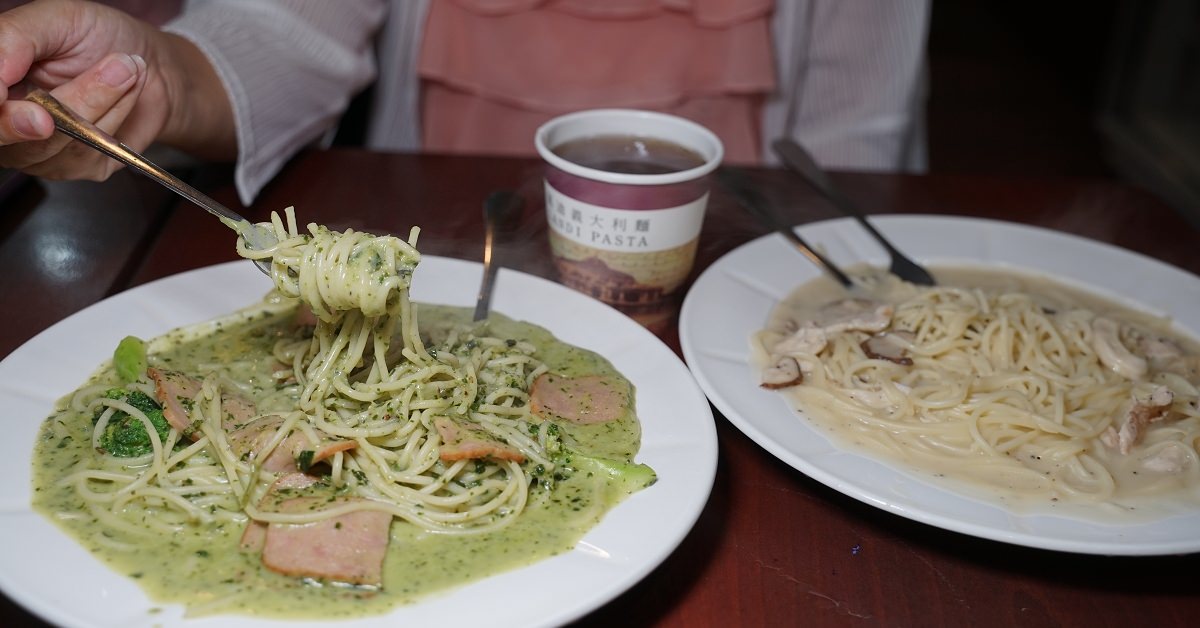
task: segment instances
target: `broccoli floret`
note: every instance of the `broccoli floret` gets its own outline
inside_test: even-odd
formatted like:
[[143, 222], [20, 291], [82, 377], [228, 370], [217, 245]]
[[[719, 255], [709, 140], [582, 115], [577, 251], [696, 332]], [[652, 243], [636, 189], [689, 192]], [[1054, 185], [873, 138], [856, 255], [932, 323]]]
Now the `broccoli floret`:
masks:
[[113, 360], [114, 369], [123, 382], [132, 382], [138, 380], [146, 371], [148, 364], [147, 352], [145, 344], [141, 339], [133, 336], [126, 336], [118, 345], [114, 351]]
[[[143, 424], [140, 420], [120, 410], [115, 410], [110, 418], [100, 439], [99, 449], [117, 457], [135, 457], [144, 455], [153, 451], [152, 441]], [[165, 443], [171, 427], [165, 418], [161, 407], [154, 399], [139, 391], [131, 391], [119, 388], [107, 390], [104, 396], [110, 399], [122, 400], [144, 413], [154, 426], [161, 442]], [[98, 422], [104, 407], [95, 414], [94, 422]]]
[[554, 460], [563, 471], [601, 475], [612, 481], [624, 492], [630, 494], [654, 484], [657, 480], [656, 472], [646, 464], [590, 456], [563, 448]]

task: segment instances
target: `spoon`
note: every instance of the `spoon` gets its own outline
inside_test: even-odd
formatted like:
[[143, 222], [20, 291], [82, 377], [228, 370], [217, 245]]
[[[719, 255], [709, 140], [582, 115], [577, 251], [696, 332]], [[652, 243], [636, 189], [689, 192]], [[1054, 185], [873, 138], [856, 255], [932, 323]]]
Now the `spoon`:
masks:
[[726, 167], [717, 169], [716, 175], [721, 184], [738, 199], [740, 203], [753, 214], [763, 225], [776, 231], [784, 236], [815, 264], [823, 269], [846, 288], [855, 288], [854, 282], [830, 260], [809, 245], [771, 209], [767, 201], [757, 190], [753, 188], [741, 173]]
[[[272, 247], [278, 243], [277, 238], [265, 227], [251, 223], [245, 218], [184, 182], [131, 149], [71, 110], [43, 89], [33, 87], [25, 98], [43, 107], [52, 117], [59, 131], [124, 164], [175, 192], [218, 217], [222, 222], [242, 236], [251, 248], [260, 250]], [[255, 265], [270, 277], [271, 271], [271, 259], [254, 260]]]
[[856, 219], [887, 251], [891, 259], [889, 272], [911, 283], [922, 285], [935, 285], [935, 280], [927, 270], [904, 255], [868, 222], [860, 210], [835, 187], [808, 151], [799, 144], [787, 138], [774, 140], [772, 147], [786, 165], [803, 178], [843, 213]]
[[483, 277], [477, 298], [473, 321], [480, 321], [488, 317], [495, 278], [499, 266], [496, 262], [497, 239], [503, 239], [512, 234], [522, 217], [523, 199], [511, 191], [502, 190], [491, 193], [484, 203], [483, 213], [485, 224], [485, 236], [483, 262]]

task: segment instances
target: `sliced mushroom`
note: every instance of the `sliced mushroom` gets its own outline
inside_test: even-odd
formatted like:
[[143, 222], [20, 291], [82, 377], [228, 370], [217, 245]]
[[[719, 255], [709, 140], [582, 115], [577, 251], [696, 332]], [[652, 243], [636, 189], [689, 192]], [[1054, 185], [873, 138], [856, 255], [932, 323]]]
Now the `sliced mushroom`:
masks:
[[799, 385], [803, 382], [803, 376], [799, 364], [794, 358], [785, 356], [776, 361], [775, 365], [763, 370], [761, 387], [773, 390]]
[[866, 355], [870, 358], [887, 360], [897, 364], [908, 366], [913, 364], [913, 360], [908, 355], [908, 347], [915, 339], [915, 334], [909, 331], [901, 330], [892, 332], [880, 332], [870, 337], [861, 343], [861, 347]]
[[1092, 321], [1092, 345], [1101, 363], [1121, 375], [1132, 380], [1140, 379], [1146, 375], [1148, 368], [1146, 360], [1131, 353], [1121, 340], [1120, 335], [1120, 324], [1110, 318], [1098, 317]]
[[861, 298], [851, 298], [832, 302], [822, 307], [817, 316], [816, 325], [824, 329], [828, 335], [850, 330], [868, 331], [873, 333], [882, 331], [890, 325], [895, 308], [888, 304]]
[[791, 334], [772, 347], [773, 354], [794, 356], [815, 355], [825, 348], [830, 338], [846, 331], [865, 331], [873, 333], [881, 332], [890, 325], [894, 309], [891, 305], [866, 299], [852, 298], [833, 302], [821, 307], [814, 320], [801, 322]]

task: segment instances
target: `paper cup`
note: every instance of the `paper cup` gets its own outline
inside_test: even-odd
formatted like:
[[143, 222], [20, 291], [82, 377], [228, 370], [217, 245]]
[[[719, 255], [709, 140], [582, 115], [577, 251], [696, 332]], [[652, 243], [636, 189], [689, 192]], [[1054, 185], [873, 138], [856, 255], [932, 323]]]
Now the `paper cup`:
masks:
[[[544, 187], [546, 212], [555, 265], [562, 283], [612, 305], [652, 329], [659, 330], [678, 311], [678, 291], [692, 270], [708, 198], [710, 173], [721, 163], [724, 148], [715, 134], [698, 124], [673, 115], [629, 109], [601, 109], [577, 112], [553, 119], [536, 130], [535, 146], [546, 163]], [[611, 159], [613, 146], [629, 146], [620, 159]]]

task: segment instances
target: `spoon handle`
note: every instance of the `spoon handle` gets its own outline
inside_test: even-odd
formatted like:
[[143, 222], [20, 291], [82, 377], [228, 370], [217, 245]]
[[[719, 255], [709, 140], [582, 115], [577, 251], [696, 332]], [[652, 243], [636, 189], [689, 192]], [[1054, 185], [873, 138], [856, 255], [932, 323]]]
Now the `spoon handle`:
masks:
[[252, 246], [259, 248], [249, 236], [255, 232], [248, 220], [166, 171], [72, 111], [42, 88], [32, 88], [25, 98], [43, 107], [53, 118], [57, 129], [63, 133], [86, 144], [165, 186], [215, 215], [225, 224], [239, 233], [245, 235]]
[[802, 254], [819, 267], [823, 269], [846, 288], [852, 288], [856, 285], [837, 265], [809, 245], [789, 226], [785, 224], [770, 208], [766, 200], [757, 190], [753, 189], [741, 174], [727, 167], [717, 169], [716, 176], [726, 190], [730, 193], [765, 226], [780, 233], [799, 249]]
[[502, 239], [511, 234], [519, 224], [524, 204], [522, 198], [514, 192], [502, 190], [494, 192], [485, 200], [483, 214], [485, 225], [485, 236], [483, 262], [484, 269], [482, 282], [477, 297], [473, 320], [478, 321], [487, 318], [490, 310], [490, 302], [493, 290], [495, 277], [499, 267], [495, 258], [497, 239]]

